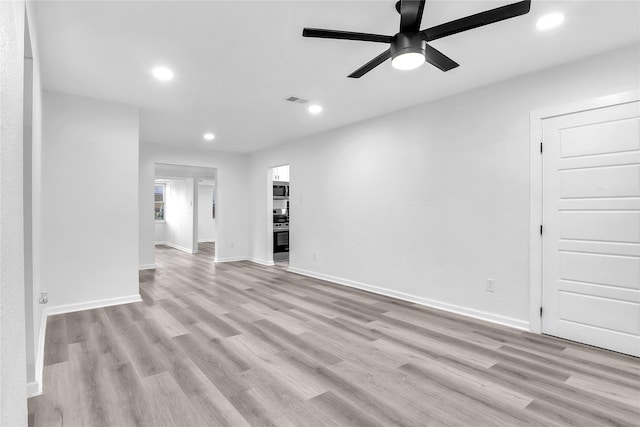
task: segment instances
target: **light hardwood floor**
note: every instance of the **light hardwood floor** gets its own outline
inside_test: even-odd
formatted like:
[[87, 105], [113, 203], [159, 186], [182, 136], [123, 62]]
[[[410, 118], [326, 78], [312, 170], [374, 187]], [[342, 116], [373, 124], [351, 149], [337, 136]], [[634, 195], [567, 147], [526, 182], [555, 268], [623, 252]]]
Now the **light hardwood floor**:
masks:
[[157, 248], [157, 270], [140, 272], [140, 288], [143, 302], [54, 316], [48, 319], [45, 353], [44, 394], [29, 400], [30, 424], [37, 426], [142, 426], [405, 426], [640, 425], [640, 359], [630, 357], [550, 337], [540, 336], [336, 285], [247, 262], [213, 264], [211, 245], [205, 245], [197, 256], [164, 247]]

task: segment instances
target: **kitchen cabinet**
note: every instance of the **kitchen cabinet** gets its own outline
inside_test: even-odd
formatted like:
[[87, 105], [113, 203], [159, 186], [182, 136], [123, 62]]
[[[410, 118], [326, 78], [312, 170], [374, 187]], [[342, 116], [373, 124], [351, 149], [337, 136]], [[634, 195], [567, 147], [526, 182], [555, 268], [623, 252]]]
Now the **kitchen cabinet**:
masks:
[[289, 165], [283, 165], [285, 166], [275, 167], [273, 169], [273, 181], [288, 182], [290, 181], [289, 172]]

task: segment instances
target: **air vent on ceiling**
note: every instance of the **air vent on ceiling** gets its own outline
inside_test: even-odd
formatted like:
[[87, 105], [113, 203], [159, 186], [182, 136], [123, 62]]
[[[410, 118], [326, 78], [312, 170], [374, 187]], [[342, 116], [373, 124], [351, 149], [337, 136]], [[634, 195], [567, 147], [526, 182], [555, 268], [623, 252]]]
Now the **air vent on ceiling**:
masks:
[[294, 96], [290, 96], [286, 98], [284, 100], [295, 103], [304, 104], [308, 102], [308, 100], [300, 98]]

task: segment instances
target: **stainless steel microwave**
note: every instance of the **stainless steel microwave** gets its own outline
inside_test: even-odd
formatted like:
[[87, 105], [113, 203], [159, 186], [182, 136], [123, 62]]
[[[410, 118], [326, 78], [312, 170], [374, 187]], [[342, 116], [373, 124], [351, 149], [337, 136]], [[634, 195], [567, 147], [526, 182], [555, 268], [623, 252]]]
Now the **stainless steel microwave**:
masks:
[[288, 199], [289, 197], [289, 187], [288, 183], [282, 182], [275, 182], [274, 180], [273, 187], [273, 198], [276, 199]]

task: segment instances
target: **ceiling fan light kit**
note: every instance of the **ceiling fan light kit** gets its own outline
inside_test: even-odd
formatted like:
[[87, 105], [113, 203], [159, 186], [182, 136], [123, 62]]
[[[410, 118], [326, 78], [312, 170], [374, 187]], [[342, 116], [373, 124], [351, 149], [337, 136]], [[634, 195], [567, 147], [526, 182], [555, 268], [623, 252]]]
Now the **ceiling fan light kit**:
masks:
[[343, 31], [308, 28], [303, 29], [303, 37], [355, 40], [391, 44], [388, 49], [352, 73], [348, 77], [359, 78], [388, 59], [392, 58], [392, 67], [402, 70], [408, 70], [417, 68], [426, 61], [443, 71], [448, 71], [460, 65], [427, 43], [434, 40], [525, 14], [530, 10], [530, 0], [522, 1], [475, 14], [420, 31], [420, 26], [426, 0], [400, 0], [395, 7], [401, 16], [400, 31], [393, 36]]
[[405, 71], [406, 70], [412, 70], [417, 68], [421, 66], [425, 62], [425, 58], [424, 53], [414, 52], [406, 52], [393, 57], [392, 62], [392, 66], [396, 69]]
[[169, 81], [173, 79], [174, 75], [171, 69], [168, 68], [163, 66], [159, 66], [154, 68], [151, 70], [152, 75], [158, 80], [164, 82], [165, 82]]
[[400, 33], [393, 37], [390, 48], [392, 59], [392, 66], [397, 69], [402, 70], [411, 70], [417, 68], [426, 61], [426, 42], [420, 33], [408, 34]]

